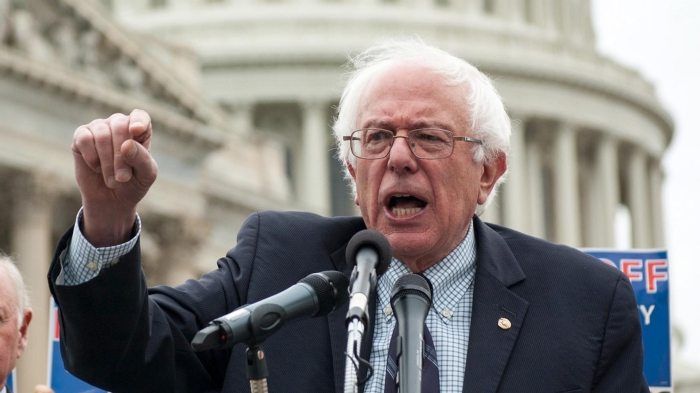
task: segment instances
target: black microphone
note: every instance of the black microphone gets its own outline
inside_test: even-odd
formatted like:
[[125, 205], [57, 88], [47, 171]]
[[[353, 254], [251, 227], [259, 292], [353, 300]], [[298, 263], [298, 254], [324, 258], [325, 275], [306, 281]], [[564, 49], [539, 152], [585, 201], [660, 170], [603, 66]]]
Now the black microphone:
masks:
[[251, 345], [259, 344], [283, 325], [285, 321], [302, 316], [308, 316], [313, 317], [326, 315], [338, 306], [344, 304], [348, 298], [348, 279], [339, 271], [326, 271], [309, 275], [284, 291], [252, 304], [241, 307], [228, 314], [214, 320], [208, 326], [197, 333], [192, 340], [191, 344], [194, 351], [228, 348], [238, 343], [245, 342]]
[[355, 234], [350, 240], [346, 248], [346, 261], [355, 265], [350, 280], [350, 302], [346, 320], [349, 324], [353, 320], [360, 320], [366, 327], [368, 319], [368, 301], [371, 291], [376, 285], [377, 276], [383, 274], [388, 268], [392, 255], [391, 247], [387, 239], [378, 231], [367, 229]]
[[400, 393], [421, 393], [423, 350], [423, 332], [425, 320], [432, 303], [432, 287], [428, 280], [420, 274], [408, 274], [399, 278], [392, 289], [391, 298], [392, 309], [396, 319], [397, 327], [396, 345], [398, 358], [399, 372], [397, 379]]

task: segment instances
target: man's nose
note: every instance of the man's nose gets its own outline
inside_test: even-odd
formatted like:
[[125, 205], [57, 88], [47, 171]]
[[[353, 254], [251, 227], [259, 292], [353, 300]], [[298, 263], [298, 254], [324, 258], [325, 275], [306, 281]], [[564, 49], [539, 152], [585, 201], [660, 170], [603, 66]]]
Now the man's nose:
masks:
[[415, 172], [417, 168], [417, 159], [410, 147], [410, 142], [407, 136], [396, 135], [393, 144], [390, 149], [388, 164], [389, 169], [395, 172], [401, 173], [408, 172]]

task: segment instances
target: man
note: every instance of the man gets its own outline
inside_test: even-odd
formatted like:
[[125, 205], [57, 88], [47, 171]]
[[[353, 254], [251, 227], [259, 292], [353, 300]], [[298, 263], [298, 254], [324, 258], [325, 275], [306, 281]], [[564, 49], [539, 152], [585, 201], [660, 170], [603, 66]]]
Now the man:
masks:
[[[379, 280], [363, 354], [373, 369], [361, 386], [365, 392], [384, 392], [389, 343], [395, 324], [389, 305], [389, 294], [397, 277], [410, 272], [421, 272], [433, 283], [434, 300], [425, 323], [436, 349], [439, 378], [430, 391], [457, 392], [648, 392], [641, 370], [641, 337], [636, 305], [630, 284], [621, 273], [573, 249], [551, 244], [502, 227], [484, 224], [476, 215], [487, 203], [506, 170], [510, 128], [502, 103], [488, 78], [466, 62], [420, 42], [392, 42], [370, 48], [355, 59], [356, 70], [344, 91], [334, 129], [342, 160], [353, 183], [362, 217], [325, 218], [305, 213], [266, 212], [253, 214], [240, 229], [237, 245], [218, 261], [218, 270], [174, 288], [158, 287], [147, 291], [139, 263], [137, 204], [156, 180], [157, 167], [148, 150], [153, 134], [149, 116], [140, 110], [96, 120], [75, 130], [73, 151], [83, 207], [76, 224], [60, 241], [50, 274], [50, 285], [60, 307], [65, 361], [73, 373], [111, 391], [247, 391], [243, 345], [227, 351], [192, 352], [188, 341], [213, 318], [281, 291], [311, 272], [334, 269], [349, 273], [352, 267], [344, 258], [344, 248], [354, 233], [366, 227], [377, 229], [389, 239], [395, 255], [388, 270]], [[342, 392], [345, 364], [345, 307], [324, 317], [290, 322], [264, 343], [268, 363], [270, 392]]]
[[27, 344], [28, 327], [32, 318], [32, 311], [29, 307], [28, 296], [25, 289], [24, 283], [19, 271], [10, 258], [4, 255], [0, 255], [0, 393], [10, 392], [10, 387], [6, 385], [7, 381], [15, 366], [16, 361], [22, 354]]

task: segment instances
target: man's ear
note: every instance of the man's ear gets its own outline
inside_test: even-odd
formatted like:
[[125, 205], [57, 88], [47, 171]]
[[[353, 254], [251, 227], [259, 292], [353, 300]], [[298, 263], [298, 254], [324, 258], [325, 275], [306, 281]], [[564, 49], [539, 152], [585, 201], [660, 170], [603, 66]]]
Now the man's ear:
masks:
[[492, 160], [488, 161], [484, 161], [482, 175], [480, 181], [480, 188], [478, 202], [479, 204], [483, 204], [487, 201], [488, 197], [497, 183], [499, 179], [503, 176], [507, 169], [507, 159], [505, 153], [501, 152]]
[[354, 168], [350, 162], [346, 161], [346, 166], [348, 170], [348, 171], [353, 179], [354, 180], [356, 180], [356, 176]]
[[27, 346], [28, 340], [28, 331], [30, 323], [32, 319], [33, 314], [31, 308], [25, 308], [21, 325], [19, 329], [19, 341], [16, 355], [18, 359], [22, 354]]

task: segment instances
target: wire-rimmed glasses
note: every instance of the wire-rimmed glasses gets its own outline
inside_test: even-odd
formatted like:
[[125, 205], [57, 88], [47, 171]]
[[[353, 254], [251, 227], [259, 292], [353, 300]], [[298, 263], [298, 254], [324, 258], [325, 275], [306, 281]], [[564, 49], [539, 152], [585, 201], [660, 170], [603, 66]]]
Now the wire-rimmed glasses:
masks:
[[353, 131], [349, 136], [343, 136], [343, 141], [349, 141], [352, 154], [357, 158], [366, 159], [381, 159], [388, 156], [395, 139], [400, 138], [405, 139], [412, 153], [419, 159], [440, 159], [450, 157], [454, 149], [454, 141], [460, 141], [474, 143], [482, 145], [482, 140], [466, 136], [456, 136], [450, 131], [437, 128], [425, 128], [410, 130], [406, 136], [396, 135], [392, 131], [376, 128], [366, 128]]

